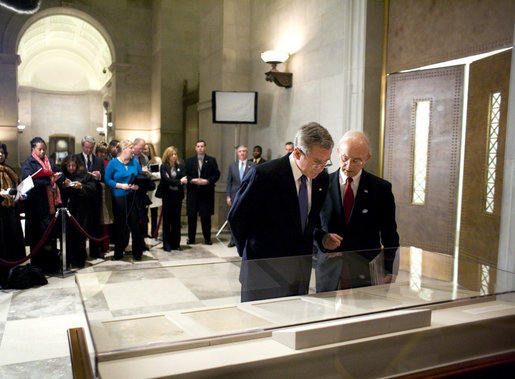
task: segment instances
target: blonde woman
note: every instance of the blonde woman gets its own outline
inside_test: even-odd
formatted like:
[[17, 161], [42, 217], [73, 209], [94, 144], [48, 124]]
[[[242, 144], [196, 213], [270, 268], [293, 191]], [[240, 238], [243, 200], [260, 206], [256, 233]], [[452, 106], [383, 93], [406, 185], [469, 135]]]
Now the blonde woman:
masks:
[[177, 151], [174, 146], [170, 146], [164, 152], [160, 171], [161, 175], [161, 179], [159, 187], [162, 196], [163, 216], [163, 248], [165, 251], [180, 250], [181, 213], [182, 201], [184, 197], [184, 190], [183, 186], [187, 181], [184, 164], [179, 163]]

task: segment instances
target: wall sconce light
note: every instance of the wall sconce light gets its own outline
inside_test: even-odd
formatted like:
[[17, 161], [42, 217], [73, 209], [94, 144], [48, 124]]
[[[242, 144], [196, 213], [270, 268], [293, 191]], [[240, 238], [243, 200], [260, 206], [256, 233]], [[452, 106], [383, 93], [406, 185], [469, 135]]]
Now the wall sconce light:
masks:
[[105, 136], [105, 131], [104, 127], [97, 127], [96, 129], [97, 133], [101, 136]]
[[19, 125], [18, 123], [17, 128], [18, 133], [24, 133], [22, 132], [26, 129], [26, 125], [20, 124]]
[[277, 64], [285, 62], [288, 58], [290, 54], [275, 50], [270, 50], [262, 53], [261, 58], [263, 61], [272, 65], [272, 69], [268, 72], [265, 73], [266, 81], [274, 82], [277, 85], [281, 87], [290, 88], [292, 87], [292, 73], [278, 71], [276, 67]]

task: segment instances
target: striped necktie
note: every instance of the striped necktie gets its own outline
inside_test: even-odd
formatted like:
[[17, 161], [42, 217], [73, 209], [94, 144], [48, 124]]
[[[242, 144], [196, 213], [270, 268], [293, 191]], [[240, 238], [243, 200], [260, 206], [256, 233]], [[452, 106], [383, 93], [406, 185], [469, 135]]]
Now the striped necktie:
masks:
[[301, 221], [302, 231], [304, 232], [305, 227], [308, 216], [308, 200], [307, 187], [306, 182], [307, 178], [304, 174], [300, 178], [301, 181], [300, 186], [298, 198]]

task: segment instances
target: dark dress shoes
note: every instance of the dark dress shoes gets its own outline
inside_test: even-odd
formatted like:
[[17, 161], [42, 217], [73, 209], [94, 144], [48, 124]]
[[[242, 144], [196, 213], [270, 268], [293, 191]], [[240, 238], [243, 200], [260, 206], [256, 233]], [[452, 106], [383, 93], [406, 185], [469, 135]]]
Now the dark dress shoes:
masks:
[[205, 245], [212, 245], [212, 241], [210, 240], [206, 240], [205, 243]]

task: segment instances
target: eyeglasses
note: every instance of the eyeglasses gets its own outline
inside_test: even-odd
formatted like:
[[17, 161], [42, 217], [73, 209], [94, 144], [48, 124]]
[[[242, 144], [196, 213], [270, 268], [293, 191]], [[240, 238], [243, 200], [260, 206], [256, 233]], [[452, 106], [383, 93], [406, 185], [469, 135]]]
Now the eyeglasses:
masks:
[[314, 169], [318, 169], [332, 166], [332, 162], [330, 158], [327, 162], [322, 162], [315, 160], [313, 160], [306, 154], [301, 150], [299, 149], [300, 152], [307, 158], [313, 162], [312, 167]]
[[359, 166], [364, 164], [363, 160], [359, 158], [351, 158], [344, 155], [341, 155], [340, 158], [343, 164], [346, 164], [350, 162], [351, 165]]

